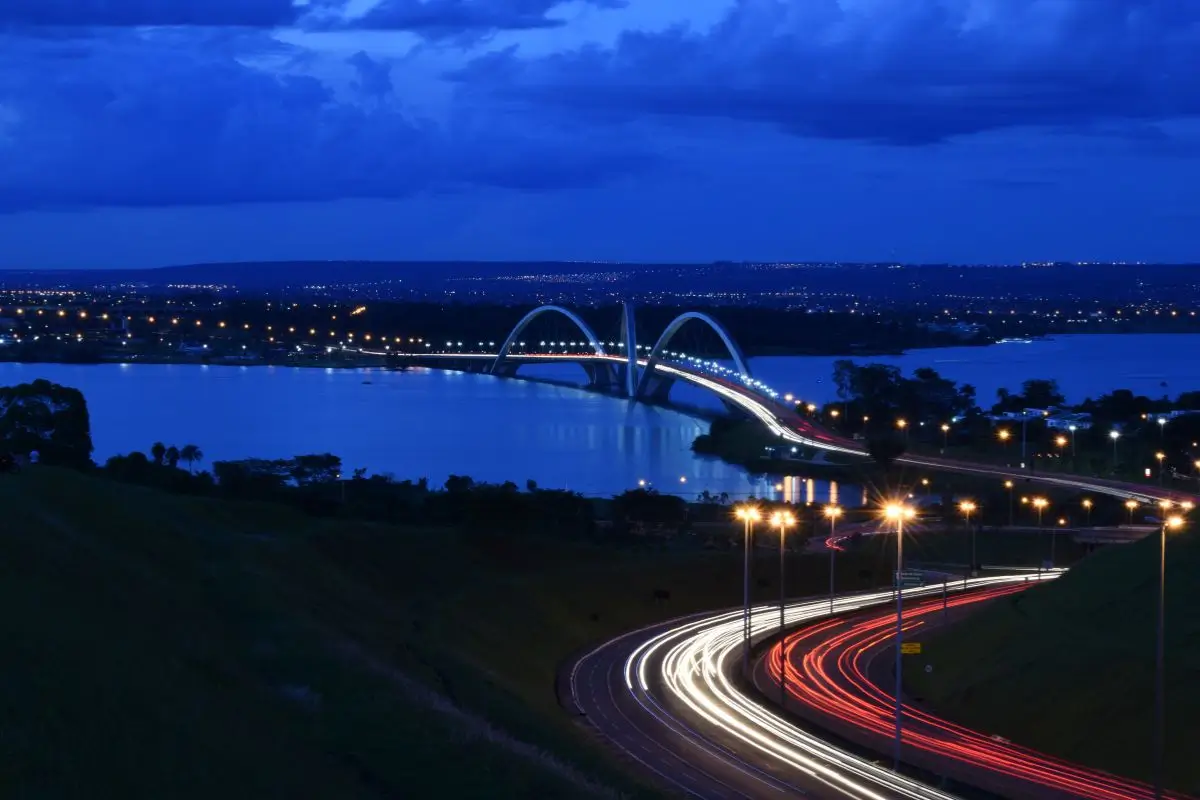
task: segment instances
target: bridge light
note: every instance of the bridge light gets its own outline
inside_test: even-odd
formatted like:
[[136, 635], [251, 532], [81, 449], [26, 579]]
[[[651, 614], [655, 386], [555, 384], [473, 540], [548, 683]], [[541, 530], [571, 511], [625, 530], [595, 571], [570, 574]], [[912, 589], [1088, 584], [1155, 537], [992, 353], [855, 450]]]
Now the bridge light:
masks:
[[458, 342], [456, 346], [460, 348], [462, 347], [462, 342]]

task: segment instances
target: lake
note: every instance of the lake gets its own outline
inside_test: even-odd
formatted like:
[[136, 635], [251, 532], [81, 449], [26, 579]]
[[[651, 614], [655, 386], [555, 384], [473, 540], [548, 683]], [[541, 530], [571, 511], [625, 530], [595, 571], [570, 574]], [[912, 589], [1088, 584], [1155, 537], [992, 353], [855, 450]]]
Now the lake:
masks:
[[740, 469], [690, 453], [690, 445], [707, 424], [683, 413], [641, 405], [565, 387], [440, 371], [329, 370], [276, 367], [227, 367], [188, 365], [85, 365], [0, 363], [0, 386], [43, 379], [82, 390], [88, 402], [96, 461], [134, 450], [148, 451], [155, 440], [178, 446], [197, 444], [208, 462], [255, 457], [276, 458], [327, 451], [341, 456], [346, 472], [359, 467], [405, 479], [428, 478], [437, 486], [453, 473], [491, 482], [510, 480], [523, 487], [529, 478], [546, 488], [566, 488], [590, 495], [613, 495], [645, 483], [661, 491], [693, 497], [703, 490], [736, 498], [772, 496], [804, 501], [855, 504], [861, 500], [833, 486], [796, 477], [785, 479], [779, 492], [771, 480], [750, 478]]
[[[207, 462], [254, 457], [277, 458], [330, 451], [342, 457], [346, 471], [358, 468], [441, 484], [450, 473], [493, 482], [533, 480], [546, 488], [567, 488], [591, 495], [612, 495], [645, 482], [659, 490], [693, 497], [704, 490], [733, 497], [772, 496], [795, 501], [861, 503], [861, 489], [831, 486], [799, 476], [785, 479], [779, 492], [772, 480], [755, 480], [736, 468], [691, 454], [690, 444], [708, 425], [692, 416], [559, 386], [457, 373], [417, 370], [404, 372], [183, 365], [85, 365], [0, 363], [0, 384], [7, 385], [43, 378], [82, 390], [89, 404], [96, 461], [133, 450], [148, 450], [152, 442], [198, 445]], [[999, 387], [1017, 388], [1026, 378], [1055, 378], [1071, 402], [1124, 387], [1153, 396], [1200, 388], [1200, 363], [1191, 355], [1200, 344], [1200, 335], [1088, 335], [991, 346], [913, 351], [902, 356], [857, 359], [898, 365], [905, 373], [929, 365], [953, 380], [974, 383], [982, 404], [989, 404]], [[834, 357], [755, 358], [754, 373], [780, 391], [821, 402], [836, 399], [831, 377]], [[583, 372], [570, 364], [531, 368], [531, 374], [577, 381]], [[714, 397], [694, 387], [678, 387], [672, 398], [716, 409]]]

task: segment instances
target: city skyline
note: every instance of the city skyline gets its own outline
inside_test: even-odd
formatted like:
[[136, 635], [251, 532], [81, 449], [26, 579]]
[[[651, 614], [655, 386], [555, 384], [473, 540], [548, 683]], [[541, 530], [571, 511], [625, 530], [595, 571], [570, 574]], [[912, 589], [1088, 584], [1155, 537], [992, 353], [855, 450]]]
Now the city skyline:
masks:
[[1007, 263], [1040, 260], [1183, 262], [1199, 261], [1191, 236], [1200, 206], [1190, 189], [1200, 176], [1193, 48], [1200, 10], [1161, 10], [1139, 0], [1105, 4], [959, 1], [814, 3], [694, 2], [683, 12], [664, 3], [338, 0], [294, 6], [287, 0], [203, 3], [121, 0], [108, 3], [13, 3], [0, 10], [5, 42], [0, 87], [0, 268], [144, 267], [213, 261], [318, 259], [702, 262], [717, 260]]

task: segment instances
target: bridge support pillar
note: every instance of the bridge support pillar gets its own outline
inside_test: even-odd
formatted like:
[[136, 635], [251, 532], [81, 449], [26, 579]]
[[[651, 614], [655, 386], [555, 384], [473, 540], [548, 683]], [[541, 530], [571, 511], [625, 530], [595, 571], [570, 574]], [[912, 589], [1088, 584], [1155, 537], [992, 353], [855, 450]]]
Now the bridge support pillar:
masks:
[[624, 345], [626, 361], [621, 370], [624, 386], [624, 397], [634, 398], [639, 377], [638, 372], [636, 330], [636, 323], [633, 304], [626, 300], [622, 305], [621, 341]]

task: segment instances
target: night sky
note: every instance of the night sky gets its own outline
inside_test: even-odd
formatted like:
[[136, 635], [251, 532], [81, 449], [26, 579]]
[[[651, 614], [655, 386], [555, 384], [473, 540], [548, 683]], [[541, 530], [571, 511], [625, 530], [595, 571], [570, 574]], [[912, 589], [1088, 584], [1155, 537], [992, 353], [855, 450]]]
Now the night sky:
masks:
[[0, 0], [0, 267], [146, 266], [214, 260], [315, 259], [883, 260], [989, 262], [1072, 260], [1200, 261], [1200, 3], [1189, 0], [475, 0], [70, 0]]

